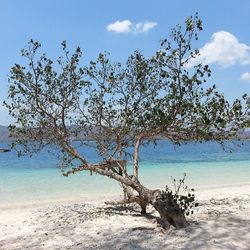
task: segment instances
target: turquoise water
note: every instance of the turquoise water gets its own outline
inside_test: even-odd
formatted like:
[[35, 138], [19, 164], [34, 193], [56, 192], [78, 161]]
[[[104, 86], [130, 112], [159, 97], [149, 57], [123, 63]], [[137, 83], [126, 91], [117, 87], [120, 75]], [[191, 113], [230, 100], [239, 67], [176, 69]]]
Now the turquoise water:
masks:
[[[142, 182], [149, 187], [154, 188], [163, 187], [167, 184], [171, 184], [171, 176], [178, 179], [182, 177], [184, 173], [187, 173], [187, 184], [193, 187], [231, 185], [250, 182], [250, 141], [244, 141], [244, 145], [239, 148], [232, 144], [228, 145], [234, 151], [231, 153], [223, 150], [217, 143], [211, 142], [199, 144], [189, 143], [180, 147], [176, 147], [167, 141], [159, 141], [158, 145], [154, 148], [152, 145], [141, 148], [141, 154], [140, 177]], [[18, 158], [15, 152], [12, 152], [0, 154], [0, 203], [18, 202], [51, 199], [57, 198], [80, 197], [87, 194], [108, 193], [119, 193], [120, 189], [117, 183], [107, 178], [97, 175], [89, 176], [89, 172], [72, 175], [67, 178], [62, 176], [57, 166], [57, 160], [55, 156], [48, 154], [46, 150], [31, 158], [27, 157]], [[81, 151], [85, 153], [91, 161], [95, 161], [99, 158], [92, 149], [82, 147]], [[2, 143], [0, 147], [7, 147]]]

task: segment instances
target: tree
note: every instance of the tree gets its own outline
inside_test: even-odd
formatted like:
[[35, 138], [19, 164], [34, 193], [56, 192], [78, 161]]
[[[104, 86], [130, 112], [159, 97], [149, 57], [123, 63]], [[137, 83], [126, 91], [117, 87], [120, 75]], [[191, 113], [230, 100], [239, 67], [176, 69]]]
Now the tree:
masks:
[[[146, 213], [147, 204], [151, 204], [160, 214], [162, 226], [166, 228], [172, 225], [179, 229], [187, 225], [183, 208], [179, 205], [171, 191], [151, 190], [142, 185], [139, 179], [139, 154], [141, 146], [148, 143], [157, 143], [157, 137], [162, 137], [178, 144], [192, 140], [197, 141], [214, 140], [223, 143], [223, 140], [231, 138], [243, 126], [248, 111], [244, 109], [238, 99], [231, 105], [225, 99], [223, 95], [216, 90], [215, 86], [205, 88], [206, 82], [211, 73], [208, 65], [198, 64], [190, 68], [192, 60], [198, 56], [199, 51], [191, 49], [193, 41], [198, 39], [198, 31], [202, 31], [202, 21], [196, 16], [187, 18], [183, 29], [179, 24], [171, 31], [170, 40], [162, 40], [160, 49], [150, 58], [145, 58], [140, 51], [135, 51], [128, 59], [125, 66], [120, 63], [112, 63], [109, 59], [107, 53], [101, 53], [96, 61], [90, 61], [90, 65], [83, 67], [79, 66], [82, 53], [79, 46], [72, 55], [67, 49], [66, 42], [62, 43], [63, 56], [55, 63], [44, 54], [39, 56], [40, 43], [32, 40], [28, 43], [28, 47], [22, 51], [22, 55], [29, 61], [26, 67], [15, 64], [10, 73], [9, 102], [5, 104], [16, 123], [10, 126], [11, 133], [16, 137], [16, 144], [23, 145], [18, 154], [33, 154], [50, 145], [55, 145], [61, 149], [61, 165], [65, 176], [81, 171], [88, 171], [108, 177], [120, 182], [126, 193], [125, 202], [137, 202], [141, 207], [142, 213]], [[74, 138], [86, 144], [86, 138], [90, 138], [96, 141], [96, 149], [102, 158], [101, 162], [95, 164], [91, 163], [72, 141]], [[130, 156], [133, 160], [133, 174], [129, 173], [126, 167], [126, 162]], [[132, 155], [127, 152], [132, 147], [134, 151]]]

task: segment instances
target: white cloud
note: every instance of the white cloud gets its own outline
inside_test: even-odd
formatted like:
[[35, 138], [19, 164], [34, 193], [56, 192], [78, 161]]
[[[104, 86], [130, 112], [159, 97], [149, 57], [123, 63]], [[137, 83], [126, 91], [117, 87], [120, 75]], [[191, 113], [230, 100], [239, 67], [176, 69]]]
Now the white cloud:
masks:
[[140, 23], [136, 23], [134, 26], [134, 32], [137, 33], [145, 33], [157, 26], [157, 22], [144, 22], [146, 23], [138, 22]]
[[112, 24], [107, 25], [106, 29], [109, 31], [110, 31], [118, 33], [127, 33], [131, 31], [132, 22], [129, 20], [125, 20], [121, 21], [117, 21], [114, 23], [110, 23]]
[[246, 72], [241, 75], [241, 79], [246, 81], [250, 82], [250, 72]]
[[197, 57], [191, 60], [188, 66], [192, 66], [198, 63], [209, 64], [215, 63], [223, 67], [226, 67], [237, 63], [244, 64], [250, 64], [250, 47], [244, 43], [240, 43], [236, 37], [232, 34], [228, 32], [224, 31], [220, 31], [213, 34], [210, 41], [203, 46], [200, 50], [200, 55]]
[[117, 21], [106, 26], [106, 29], [109, 31], [117, 33], [128, 33], [130, 32], [135, 34], [142, 33], [146, 33], [150, 30], [157, 26], [157, 22], [143, 22], [133, 23], [129, 20], [124, 20], [122, 21]]

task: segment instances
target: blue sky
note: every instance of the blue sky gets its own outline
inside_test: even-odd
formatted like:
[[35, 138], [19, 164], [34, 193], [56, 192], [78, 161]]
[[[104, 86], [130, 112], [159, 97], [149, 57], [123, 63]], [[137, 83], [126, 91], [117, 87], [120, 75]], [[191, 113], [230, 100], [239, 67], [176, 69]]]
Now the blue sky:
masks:
[[[45, 0], [41, 1], [27, 0], [23, 1], [17, 0], [0, 0], [0, 9], [0, 103], [6, 99], [8, 86], [7, 75], [13, 63], [23, 63], [20, 52], [30, 38], [38, 40], [42, 43], [43, 49], [51, 58], [56, 58], [60, 53], [60, 42], [66, 39], [70, 49], [80, 45], [85, 55], [83, 62], [87, 63], [91, 59], [95, 59], [100, 51], [110, 51], [112, 59], [124, 62], [128, 55], [138, 48], [148, 56], [158, 49], [160, 39], [167, 37], [171, 28], [179, 23], [183, 23], [186, 17], [198, 11], [203, 21], [204, 30], [200, 35], [200, 39], [195, 46], [203, 52], [200, 60], [210, 64], [212, 71], [211, 85], [215, 83], [220, 91], [224, 92], [226, 97], [231, 101], [245, 93], [250, 94], [250, 34], [249, 30], [250, 20], [250, 0], [219, 0], [202, 1], [198, 0], [179, 1], [155, 0], [132, 0], [120, 1], [108, 0], [104, 1], [100, 0], [85, 1], [75, 0]], [[0, 124], [7, 125], [10, 121], [7, 113], [0, 104]]]

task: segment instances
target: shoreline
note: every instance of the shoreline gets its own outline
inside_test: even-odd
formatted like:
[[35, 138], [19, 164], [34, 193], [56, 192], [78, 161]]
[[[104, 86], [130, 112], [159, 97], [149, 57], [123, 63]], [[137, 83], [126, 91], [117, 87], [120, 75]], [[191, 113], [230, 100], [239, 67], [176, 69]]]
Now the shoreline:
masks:
[[178, 230], [172, 228], [167, 232], [163, 231], [158, 225], [156, 221], [157, 214], [149, 207], [147, 217], [141, 216], [137, 206], [129, 205], [125, 207], [105, 205], [105, 201], [118, 199], [119, 195], [113, 194], [97, 195], [87, 195], [80, 199], [76, 198], [50, 201], [16, 206], [0, 207], [0, 249], [96, 249], [249, 249], [250, 241], [250, 183], [240, 183], [236, 185], [224, 186], [198, 189], [195, 192], [199, 205], [192, 216], [187, 217], [189, 224], [188, 229]]
[[[117, 200], [123, 196], [122, 191], [119, 186], [115, 192], [109, 193], [84, 193], [80, 195], [79, 194], [74, 197], [54, 197], [36, 200], [22, 200], [18, 201], [4, 202], [0, 204], [0, 210], [13, 209], [32, 208], [45, 206], [49, 205], [77, 203], [84, 202], [91, 202], [102, 201]], [[236, 194], [245, 190], [249, 190], [248, 192], [250, 195], [250, 182], [240, 182], [235, 184], [215, 185], [207, 185], [197, 186], [195, 189], [195, 194], [198, 199], [204, 199], [208, 198], [208, 195], [212, 196], [215, 192], [216, 197], [220, 197], [227, 196], [231, 194]], [[163, 189], [158, 187], [157, 189]]]

